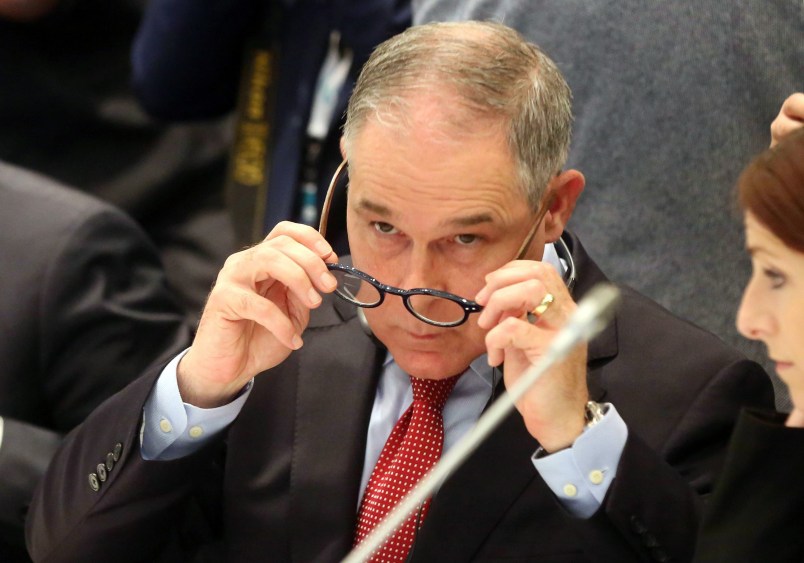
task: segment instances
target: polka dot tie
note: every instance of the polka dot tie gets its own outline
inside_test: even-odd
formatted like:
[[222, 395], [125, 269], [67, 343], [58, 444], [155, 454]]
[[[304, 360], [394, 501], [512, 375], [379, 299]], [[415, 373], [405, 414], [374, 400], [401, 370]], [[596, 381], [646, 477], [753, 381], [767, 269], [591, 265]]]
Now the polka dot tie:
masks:
[[[443, 444], [443, 419], [442, 412], [447, 399], [460, 375], [441, 380], [430, 380], [411, 377], [413, 402], [395, 425], [383, 449], [371, 475], [358, 512], [358, 522], [354, 542], [355, 547], [367, 536], [437, 462], [441, 455]], [[371, 562], [401, 562], [405, 560], [414, 541], [417, 525], [421, 525], [429, 508], [429, 498], [418, 513], [411, 514], [402, 526], [371, 557]]]

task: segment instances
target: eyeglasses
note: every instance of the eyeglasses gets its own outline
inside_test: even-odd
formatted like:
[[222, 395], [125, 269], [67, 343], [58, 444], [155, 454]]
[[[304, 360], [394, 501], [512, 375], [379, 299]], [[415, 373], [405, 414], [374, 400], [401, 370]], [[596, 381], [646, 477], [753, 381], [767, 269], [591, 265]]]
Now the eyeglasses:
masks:
[[[454, 327], [465, 323], [470, 314], [482, 311], [483, 307], [473, 301], [448, 292], [425, 288], [416, 288], [407, 290], [384, 284], [365, 273], [351, 266], [343, 264], [327, 264], [329, 270], [337, 280], [336, 295], [343, 299], [360, 307], [367, 308], [377, 307], [383, 303], [386, 294], [397, 295], [401, 297], [407, 310], [420, 321], [439, 327]], [[318, 232], [325, 238], [329, 212], [334, 191], [341, 174], [346, 169], [347, 163], [345, 159], [338, 167], [329, 185], [324, 202]], [[535, 221], [518, 251], [515, 260], [523, 258], [536, 232], [552, 202], [552, 198], [548, 198], [539, 210]]]

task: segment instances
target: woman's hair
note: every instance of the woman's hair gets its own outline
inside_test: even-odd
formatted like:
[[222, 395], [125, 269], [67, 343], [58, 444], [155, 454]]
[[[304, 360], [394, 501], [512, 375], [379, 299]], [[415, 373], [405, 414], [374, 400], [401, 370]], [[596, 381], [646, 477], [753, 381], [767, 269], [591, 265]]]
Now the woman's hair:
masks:
[[738, 200], [742, 210], [751, 214], [785, 244], [797, 251], [804, 252], [804, 126], [790, 134], [774, 147], [763, 152], [751, 162], [738, 179]]

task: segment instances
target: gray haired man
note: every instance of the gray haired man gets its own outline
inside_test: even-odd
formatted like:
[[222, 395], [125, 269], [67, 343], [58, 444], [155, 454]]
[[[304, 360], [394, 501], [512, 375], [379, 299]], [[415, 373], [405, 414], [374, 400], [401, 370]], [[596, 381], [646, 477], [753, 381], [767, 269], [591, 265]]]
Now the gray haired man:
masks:
[[[37, 561], [73, 561], [105, 556], [126, 560], [150, 560], [176, 538], [202, 552], [218, 547], [229, 561], [336, 561], [360, 541], [399, 476], [450, 447], [473, 426], [485, 408], [539, 358], [576, 307], [574, 302], [605, 277], [565, 227], [585, 184], [581, 172], [562, 169], [570, 140], [570, 92], [553, 62], [505, 26], [487, 22], [417, 26], [381, 45], [364, 67], [350, 103], [342, 150], [349, 175], [347, 217], [351, 259], [335, 256], [320, 230], [281, 222], [262, 243], [232, 256], [217, 278], [191, 349], [110, 400], [65, 445], [36, 496], [29, 525], [29, 547]], [[612, 326], [540, 380], [513, 413], [416, 514], [375, 558], [384, 561], [550, 560], [575, 561], [685, 560], [691, 556], [700, 501], [712, 485], [740, 404], [772, 404], [770, 385], [763, 370], [708, 334], [674, 317], [654, 303], [624, 288], [622, 305]], [[449, 380], [446, 400], [423, 416], [414, 388]], [[405, 457], [404, 447], [427, 422], [438, 431], [418, 441], [437, 452]], [[199, 514], [209, 516], [203, 537], [186, 538], [188, 513]], [[117, 447], [119, 455], [101, 483], [90, 483], [97, 463]]]

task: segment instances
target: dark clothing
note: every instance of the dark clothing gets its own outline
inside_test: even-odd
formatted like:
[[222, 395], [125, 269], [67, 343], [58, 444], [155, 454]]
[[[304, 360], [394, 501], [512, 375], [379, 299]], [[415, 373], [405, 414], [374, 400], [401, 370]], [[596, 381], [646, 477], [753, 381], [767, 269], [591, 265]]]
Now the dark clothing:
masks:
[[132, 381], [163, 354], [173, 354], [189, 344], [190, 336], [181, 311], [168, 288], [154, 248], [134, 222], [115, 209], [81, 193], [54, 184], [40, 176], [0, 163], [0, 254], [2, 261], [0, 284], [0, 415], [4, 419], [0, 452], [0, 561], [25, 561], [22, 523], [34, 488], [65, 433], [80, 423], [97, 405]]
[[270, 159], [268, 195], [264, 225], [266, 233], [281, 220], [296, 220], [299, 177], [306, 133], [318, 74], [330, 43], [330, 31], [340, 30], [342, 47], [352, 49], [354, 56], [350, 72], [340, 91], [330, 127], [322, 149], [319, 179], [319, 209], [330, 178], [341, 160], [339, 142], [343, 117], [354, 82], [364, 62], [378, 44], [406, 28], [411, 20], [409, 0], [365, 0], [360, 2], [339, 0], [293, 0], [273, 1], [274, 11], [268, 8], [269, 1], [249, 0], [198, 1], [194, 0], [153, 0], [148, 8], [133, 51], [134, 82], [142, 103], [152, 114], [172, 120], [206, 118], [227, 112], [234, 108], [245, 43], [254, 36], [271, 12], [277, 19], [279, 54], [276, 104], [273, 120], [273, 148]]
[[60, 2], [55, 13], [34, 23], [0, 22], [0, 159], [41, 173], [120, 207], [141, 225], [158, 247], [170, 282], [185, 309], [193, 316], [199, 314], [214, 278], [226, 257], [234, 250], [232, 228], [223, 203], [224, 174], [229, 137], [227, 124], [220, 122], [169, 127], [149, 119], [139, 107], [130, 88], [130, 47], [145, 3], [137, 0], [77, 0]]
[[707, 510], [696, 555], [696, 561], [702, 563], [750, 562], [799, 563], [804, 560], [804, 489], [800, 483], [804, 470], [804, 430], [800, 428], [788, 428], [783, 425], [787, 415], [760, 411], [747, 411], [742, 413], [734, 432], [723, 472]]
[[[155, 370], [107, 402], [64, 446], [36, 494], [28, 529], [28, 545], [39, 562], [87, 560], [148, 561], [184, 517], [185, 503], [202, 482], [222, 494], [223, 505], [213, 510], [229, 561], [338, 561], [348, 552], [352, 541], [369, 418], [385, 351], [362, 331], [353, 306], [328, 296], [324, 304], [313, 311], [303, 347], [279, 366], [257, 377], [250, 397], [224, 439], [187, 458], [169, 462], [143, 461], [138, 444], [142, 407], [159, 372]], [[525, 429], [520, 414], [514, 412], [437, 492], [413, 548], [412, 561], [601, 561], [690, 560], [695, 541], [701, 497], [709, 493], [724, 457], [726, 444], [741, 404], [772, 404], [772, 388], [763, 370], [706, 332], [675, 317], [635, 292], [623, 287], [623, 301], [614, 321], [590, 345], [588, 383], [592, 400], [613, 402], [630, 429], [616, 478], [600, 510], [589, 521], [568, 517], [529, 460], [538, 445]], [[565, 234], [577, 267], [576, 299], [605, 278], [574, 237]], [[94, 465], [118, 442], [125, 451], [101, 492], [93, 492], [86, 481]]]

